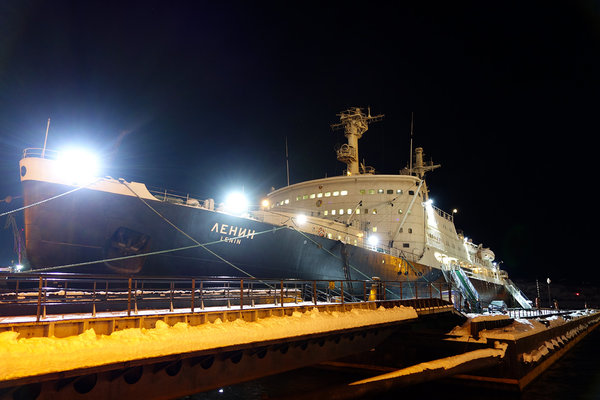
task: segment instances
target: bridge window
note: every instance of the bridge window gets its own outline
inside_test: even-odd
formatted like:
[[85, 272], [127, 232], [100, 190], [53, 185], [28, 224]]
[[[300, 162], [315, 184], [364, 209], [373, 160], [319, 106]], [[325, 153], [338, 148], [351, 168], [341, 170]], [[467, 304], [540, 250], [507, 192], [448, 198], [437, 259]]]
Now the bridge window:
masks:
[[402, 194], [402, 189], [397, 189], [396, 192], [398, 194]]
[[336, 210], [332, 210], [331, 213], [331, 215], [336, 215]]
[[348, 194], [348, 191], [346, 190], [342, 190], [340, 193], [341, 196], [344, 196]]
[[304, 200], [308, 199], [308, 194], [307, 196], [306, 194], [302, 196], [303, 201]]
[[414, 191], [413, 190], [409, 190], [408, 193], [410, 195], [414, 195]]
[[347, 209], [347, 214], [352, 214], [352, 209], [348, 208], [350, 209]]
[[324, 216], [327, 216], [328, 215], [328, 211], [326, 209], [323, 213]]
[[344, 213], [344, 209], [340, 209], [339, 211], [339, 215], [343, 215]]
[[334, 197], [339, 196], [339, 191], [334, 191], [333, 194]]
[[384, 189], [378, 189], [378, 194], [383, 194], [384, 193]]
[[283, 202], [285, 202], [285, 204], [289, 204], [289, 199], [287, 199]]
[[409, 248], [409, 243], [403, 243], [403, 248]]
[[360, 214], [360, 209], [358, 209], [360, 208], [356, 209], [356, 214]]
[[393, 189], [388, 189], [387, 192], [387, 194], [393, 194], [394, 193]]
[[318, 193], [317, 196], [317, 198], [322, 198], [323, 197], [323, 193]]
[[316, 196], [314, 193], [312, 194], [310, 194], [309, 198], [312, 199], [314, 199]]
[[369, 194], [375, 194], [375, 189], [369, 189]]
[[324, 196], [326, 197], [330, 197], [331, 196], [331, 192], [325, 192]]

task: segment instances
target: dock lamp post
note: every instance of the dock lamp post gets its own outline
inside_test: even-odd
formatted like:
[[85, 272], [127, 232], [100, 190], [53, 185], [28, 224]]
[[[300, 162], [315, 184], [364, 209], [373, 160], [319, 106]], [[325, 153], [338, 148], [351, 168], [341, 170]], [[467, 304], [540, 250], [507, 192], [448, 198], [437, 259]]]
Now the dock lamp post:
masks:
[[552, 308], [551, 293], [550, 289], [550, 285], [551, 281], [550, 278], [547, 278], [548, 290], [549, 306], [549, 308]]
[[452, 211], [452, 222], [454, 222], [454, 215], [458, 213], [458, 211], [455, 207]]

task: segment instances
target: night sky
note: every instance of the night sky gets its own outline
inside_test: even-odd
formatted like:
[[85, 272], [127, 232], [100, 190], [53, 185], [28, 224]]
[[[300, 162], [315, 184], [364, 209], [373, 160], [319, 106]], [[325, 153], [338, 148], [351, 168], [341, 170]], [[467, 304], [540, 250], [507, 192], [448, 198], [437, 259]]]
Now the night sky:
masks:
[[[426, 157], [443, 166], [426, 177], [436, 206], [448, 211], [457, 208], [456, 225], [477, 243], [491, 247], [513, 278], [600, 282], [600, 267], [595, 256], [597, 213], [595, 148], [591, 141], [597, 135], [600, 80], [600, 2], [447, 2], [175, 1], [52, 1], [0, 0], [0, 198], [19, 196], [18, 161], [24, 147], [42, 147], [47, 119], [51, 118], [48, 148], [58, 149], [75, 144], [95, 149], [103, 158], [104, 174], [219, 200], [231, 189], [243, 189], [255, 200], [286, 183], [285, 141], [287, 136], [291, 183], [340, 174], [345, 166], [335, 159], [334, 146], [345, 141], [342, 133], [330, 130], [338, 112], [353, 106], [371, 107], [372, 112], [386, 114], [360, 140], [360, 157], [381, 173], [396, 173], [408, 163], [411, 111], [415, 116], [415, 146], [423, 146]], [[3, 229], [0, 244], [0, 264], [7, 265], [12, 257], [12, 236]], [[0, 203], [0, 213], [21, 205], [18, 200]]]

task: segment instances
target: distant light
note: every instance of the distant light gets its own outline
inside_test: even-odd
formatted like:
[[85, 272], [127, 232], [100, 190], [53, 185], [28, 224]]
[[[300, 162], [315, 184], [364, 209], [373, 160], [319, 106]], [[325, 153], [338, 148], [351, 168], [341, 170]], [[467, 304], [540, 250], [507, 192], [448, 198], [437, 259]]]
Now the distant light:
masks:
[[270, 204], [269, 200], [267, 199], [263, 199], [261, 203], [261, 206], [265, 208], [268, 208]]
[[377, 245], [379, 242], [379, 238], [377, 236], [373, 235], [370, 235], [368, 239], [368, 243], [373, 246]]
[[59, 152], [57, 158], [58, 173], [62, 179], [66, 179], [69, 183], [82, 184], [90, 183], [94, 178], [98, 176], [99, 168], [99, 164], [98, 157], [90, 151], [84, 149], [74, 148]]
[[575, 293], [577, 297], [578, 296], [581, 294], [578, 292]]
[[306, 223], [307, 222], [307, 218], [306, 215], [302, 214], [300, 214], [296, 216], [296, 221], [297, 223], [302, 225]]
[[246, 197], [243, 193], [239, 192], [234, 192], [229, 194], [226, 198], [225, 203], [225, 210], [233, 214], [243, 214], [247, 212], [248, 208], [248, 201]]
[[458, 211], [456, 208], [452, 210], [453, 215], [454, 214], [458, 213]]
[[19, 264], [16, 264], [14, 268], [15, 268], [16, 271], [21, 271], [23, 269], [23, 265]]
[[224, 392], [223, 388], [221, 388], [217, 391], [220, 393], [223, 393]]

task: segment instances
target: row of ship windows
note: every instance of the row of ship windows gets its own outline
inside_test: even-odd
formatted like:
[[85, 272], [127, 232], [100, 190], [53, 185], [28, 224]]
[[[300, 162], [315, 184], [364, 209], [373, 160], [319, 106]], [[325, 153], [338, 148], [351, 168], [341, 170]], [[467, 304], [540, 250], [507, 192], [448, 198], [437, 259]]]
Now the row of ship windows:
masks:
[[[316, 193], [300, 195], [296, 196], [296, 201], [319, 198], [328, 197], [332, 197], [344, 196], [348, 195], [348, 190], [340, 190], [342, 191], [324, 192]], [[404, 193], [402, 189], [395, 189], [397, 190], [389, 189], [386, 190], [382, 189], [360, 189], [359, 193], [362, 195], [369, 194], [369, 195], [380, 194], [400, 194]], [[280, 206], [285, 204], [289, 204], [290, 200], [286, 199], [275, 204], [276, 206]], [[410, 195], [414, 195], [416, 191], [410, 190], [407, 193]], [[420, 196], [420, 192], [418, 195]]]
[[[337, 209], [329, 210], [324, 210], [323, 213], [324, 216], [333, 215], [337, 215], [352, 214], [353, 210], [353, 209], [349, 208], [347, 209], [343, 209], [335, 210]], [[362, 213], [367, 214], [371, 214], [375, 215], [378, 213], [376, 208], [370, 210], [365, 208], [366, 209], [363, 209]], [[361, 209], [357, 208], [355, 212], [357, 215], [361, 214]], [[403, 210], [398, 208], [397, 213], [402, 215], [403, 211]]]

